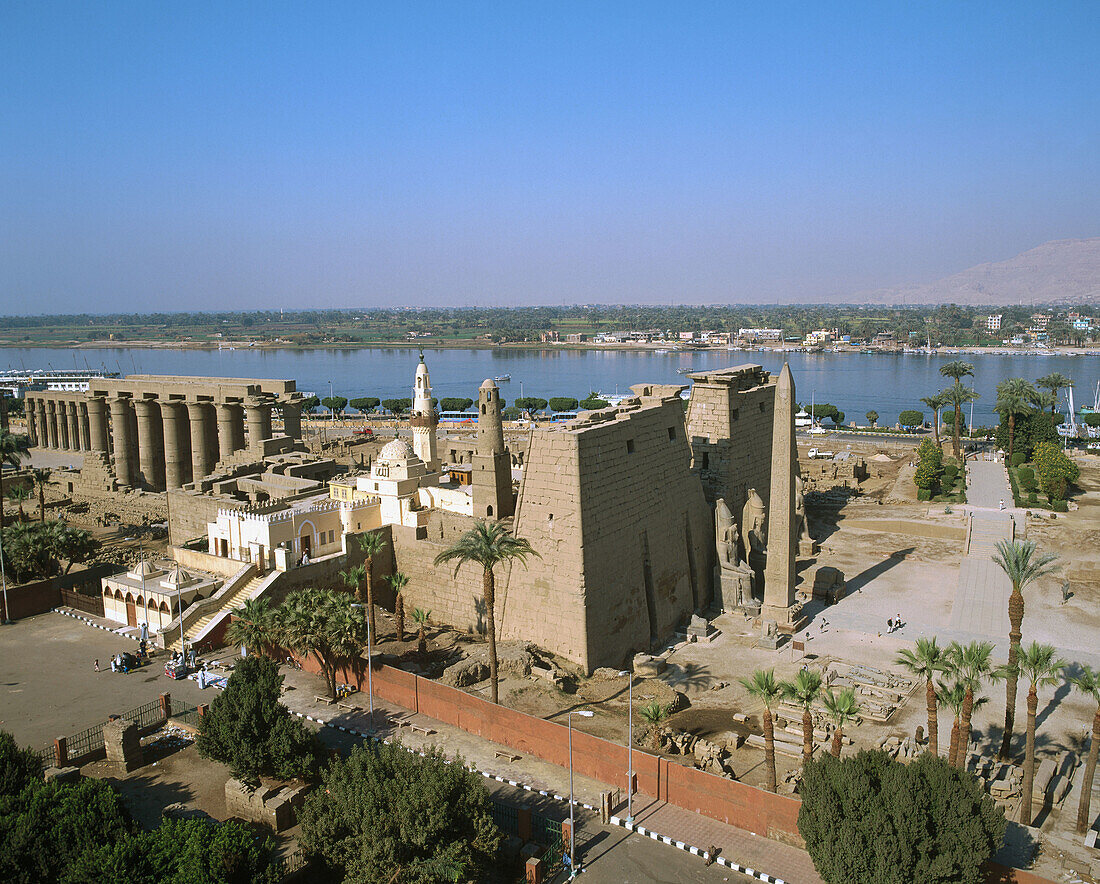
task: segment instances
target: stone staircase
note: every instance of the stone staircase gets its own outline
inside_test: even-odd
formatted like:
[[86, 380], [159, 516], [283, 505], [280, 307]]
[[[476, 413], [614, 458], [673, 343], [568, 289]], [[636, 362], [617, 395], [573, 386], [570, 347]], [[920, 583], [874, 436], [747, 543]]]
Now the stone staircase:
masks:
[[[211, 608], [198, 619], [188, 624], [185, 618], [184, 634], [188, 644], [199, 644], [209, 629], [220, 621], [229, 616], [233, 609], [240, 607], [245, 601], [261, 594], [277, 579], [281, 576], [281, 572], [274, 571], [264, 575], [253, 576], [250, 580], [242, 582], [241, 586], [219, 599], [219, 604]], [[180, 650], [180, 640], [177, 623], [174, 639], [165, 646], [170, 653]]]
[[1015, 524], [1011, 514], [1003, 513], [973, 512], [969, 527], [966, 554], [987, 557], [996, 553], [996, 542], [1003, 540], [1013, 541], [1015, 534]]

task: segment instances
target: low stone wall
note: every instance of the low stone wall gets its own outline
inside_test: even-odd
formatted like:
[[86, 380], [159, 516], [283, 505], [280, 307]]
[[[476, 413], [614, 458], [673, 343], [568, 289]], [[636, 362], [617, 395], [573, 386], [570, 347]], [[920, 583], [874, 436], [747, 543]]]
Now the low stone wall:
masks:
[[964, 526], [904, 520], [893, 520], [843, 519], [840, 526], [844, 528], [855, 528], [886, 533], [906, 534], [933, 539], [963, 542], [966, 538], [967, 530]]
[[212, 555], [208, 553], [181, 546], [172, 546], [170, 550], [170, 556], [176, 560], [182, 568], [200, 570], [226, 578], [231, 577], [248, 563]]
[[239, 779], [231, 778], [225, 785], [225, 800], [227, 815], [270, 826], [276, 832], [283, 831], [295, 825], [298, 813], [304, 802], [308, 790], [308, 786], [283, 784], [274, 786], [262, 786], [250, 791]]
[[[61, 589], [75, 591], [79, 587], [86, 593], [94, 593], [97, 598], [101, 593], [100, 579], [119, 570], [115, 565], [102, 563], [85, 569], [75, 570], [66, 575], [59, 575], [42, 580], [15, 586], [8, 584], [7, 597], [10, 610], [7, 614], [8, 619], [16, 620], [46, 612], [62, 604]], [[89, 604], [94, 604], [94, 599], [89, 599]], [[0, 608], [3, 604], [3, 600], [0, 596]]]

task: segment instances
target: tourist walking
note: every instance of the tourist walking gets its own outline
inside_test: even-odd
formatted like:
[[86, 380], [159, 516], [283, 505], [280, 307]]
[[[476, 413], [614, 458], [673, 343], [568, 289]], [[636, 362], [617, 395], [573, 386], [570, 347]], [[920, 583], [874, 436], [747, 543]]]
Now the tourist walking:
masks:
[[94, 661], [94, 671], [99, 673], [100, 669], [100, 668], [98, 659], [97, 657]]

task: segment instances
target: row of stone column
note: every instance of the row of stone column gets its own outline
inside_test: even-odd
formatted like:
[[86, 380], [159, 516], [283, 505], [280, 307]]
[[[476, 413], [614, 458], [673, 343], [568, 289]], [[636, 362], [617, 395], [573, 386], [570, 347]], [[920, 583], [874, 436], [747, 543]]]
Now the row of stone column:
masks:
[[[28, 425], [32, 445], [65, 450], [91, 450], [113, 454], [115, 476], [122, 485], [134, 487], [142, 486], [157, 490], [174, 489], [211, 473], [219, 461], [246, 447], [246, 416], [248, 441], [254, 443], [272, 437], [271, 400], [255, 399], [242, 404], [117, 396], [70, 400], [34, 399], [34, 409], [28, 409]], [[283, 405], [284, 433], [301, 438], [300, 406], [293, 402]]]

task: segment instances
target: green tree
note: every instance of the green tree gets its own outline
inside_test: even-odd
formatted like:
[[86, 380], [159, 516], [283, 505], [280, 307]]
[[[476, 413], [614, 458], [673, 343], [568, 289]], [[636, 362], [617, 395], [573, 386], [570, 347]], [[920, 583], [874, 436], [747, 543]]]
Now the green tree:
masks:
[[580, 402], [580, 408], [583, 410], [597, 410], [609, 407], [610, 403], [606, 400], [601, 398], [593, 392], [588, 397]]
[[438, 748], [431, 747], [422, 758], [397, 744], [356, 745], [346, 759], [336, 759], [325, 772], [322, 786], [308, 796], [301, 814], [301, 845], [307, 855], [321, 860], [344, 884], [437, 884], [442, 881], [480, 881], [494, 864], [501, 836], [491, 816], [489, 796], [481, 780], [462, 763], [448, 763]]
[[519, 420], [522, 415], [521, 410], [513, 406], [502, 410], [502, 419], [506, 421], [512, 421]]
[[846, 725], [857, 718], [860, 707], [855, 698], [853, 689], [847, 688], [837, 694], [830, 688], [824, 692], [823, 701], [827, 713], [834, 725], [831, 753], [836, 758], [840, 758], [843, 736], [843, 730]]
[[1020, 649], [1017, 664], [1018, 671], [1030, 684], [1027, 700], [1027, 717], [1025, 755], [1020, 822], [1028, 826], [1032, 825], [1034, 817], [1033, 797], [1035, 761], [1035, 741], [1038, 695], [1038, 688], [1058, 683], [1067, 665], [1066, 661], [1056, 658], [1054, 646], [1033, 643]]
[[938, 755], [939, 742], [938, 737], [938, 707], [935, 680], [938, 674], [943, 672], [945, 668], [944, 656], [946, 651], [938, 646], [936, 637], [928, 638], [922, 637], [917, 639], [915, 649], [902, 649], [896, 659], [896, 663], [902, 666], [912, 675], [925, 681], [926, 685], [926, 696], [928, 743], [928, 750], [934, 755]]
[[774, 676], [774, 669], [767, 670], [755, 670], [751, 676], [740, 677], [740, 682], [751, 698], [763, 703], [762, 723], [764, 732], [767, 775], [767, 789], [772, 792], [776, 792], [777, 782], [775, 765], [774, 724], [772, 710], [782, 696], [782, 691]]
[[303, 657], [312, 657], [317, 663], [333, 700], [337, 699], [337, 673], [342, 666], [357, 665], [366, 644], [367, 618], [360, 613], [351, 597], [344, 593], [314, 588], [294, 590], [274, 612], [274, 629], [278, 644]]
[[537, 397], [520, 397], [515, 400], [515, 405], [523, 411], [534, 413], [544, 410], [548, 404], [547, 400]]
[[40, 518], [40, 522], [45, 522], [45, 488], [52, 474], [51, 470], [47, 468], [32, 468], [31, 473], [32, 478], [37, 488], [39, 501]]
[[8, 466], [18, 469], [22, 462], [29, 454], [29, 440], [27, 436], [14, 434], [7, 430], [0, 430], [0, 531], [5, 527], [4, 500], [4, 478], [3, 467]]
[[411, 398], [395, 398], [382, 400], [381, 405], [387, 411], [395, 415], [400, 415], [408, 412], [411, 408], [412, 401]]
[[965, 405], [978, 398], [978, 393], [973, 389], [962, 385], [962, 378], [974, 375], [974, 365], [958, 359], [941, 366], [940, 371], [941, 375], [952, 378], [955, 382], [944, 391], [948, 403], [954, 408], [953, 435], [953, 452], [957, 461], [961, 456], [960, 436], [961, 432], [961, 411]]
[[1017, 662], [1022, 635], [1022, 624], [1025, 614], [1025, 602], [1023, 590], [1042, 577], [1052, 572], [1058, 559], [1054, 554], [1037, 554], [1037, 545], [1034, 541], [1002, 540], [996, 543], [996, 552], [991, 558], [1005, 573], [1012, 585], [1008, 608], [1010, 623], [1008, 663], [1006, 669], [1006, 706], [1004, 731], [999, 757], [1003, 761], [1010, 759], [1010, 745], [1013, 734], [1018, 681]]
[[228, 764], [233, 775], [251, 787], [258, 786], [261, 775], [284, 779], [315, 776], [323, 759], [323, 750], [316, 736], [280, 702], [283, 679], [276, 663], [263, 657], [251, 655], [237, 662], [223, 692], [214, 698], [207, 712], [201, 719], [197, 747], [201, 756]]
[[1017, 417], [1031, 412], [1035, 395], [1035, 391], [1031, 384], [1020, 378], [1011, 378], [998, 383], [996, 389], [997, 398], [994, 409], [1008, 425], [1008, 438], [1009, 442], [1008, 453], [1010, 465], [1015, 449], [1015, 433]]
[[[1036, 411], [1016, 415], [1013, 442], [1013, 451], [1017, 460], [1026, 460], [1031, 458], [1036, 447], [1043, 442], [1048, 442], [1060, 447], [1061, 441], [1051, 417], [1048, 413]], [[1009, 428], [1007, 420], [1001, 420], [995, 430], [995, 441], [998, 447], [1005, 451], [1009, 451]]]
[[19, 747], [10, 733], [0, 730], [0, 797], [18, 794], [26, 787], [39, 779], [41, 767], [38, 757], [33, 751]]
[[17, 505], [19, 521], [24, 521], [25, 515], [23, 505], [31, 496], [31, 490], [25, 486], [12, 486], [7, 489], [7, 498]]
[[812, 707], [822, 694], [822, 675], [815, 670], [801, 669], [793, 680], [780, 682], [779, 686], [783, 698], [803, 709], [802, 725], [803, 731], [803, 764], [812, 759], [813, 745], [813, 726]]
[[899, 422], [902, 427], [919, 427], [923, 425], [923, 413], [916, 410], [905, 410], [899, 413]]
[[361, 413], [368, 413], [374, 411], [380, 404], [380, 399], [375, 397], [359, 397], [351, 399], [349, 403], [352, 408]]
[[924, 397], [919, 400], [933, 411], [933, 424], [935, 443], [938, 447], [942, 447], [940, 436], [940, 410], [947, 404], [948, 400], [945, 393], [942, 391], [927, 397]]
[[418, 639], [417, 652], [423, 657], [427, 651], [427, 627], [430, 621], [431, 611], [416, 607], [411, 614], [414, 621], [418, 626]]
[[67, 574], [73, 565], [83, 563], [94, 557], [99, 551], [101, 547], [100, 541], [95, 538], [86, 529], [72, 528], [59, 523], [53, 523], [55, 527], [53, 534], [53, 545], [54, 555], [66, 562], [63, 574]]
[[872, 428], [876, 426], [879, 419], [879, 413], [874, 410], [870, 410], [866, 412], [865, 416], [869, 424]]
[[321, 402], [319, 398], [315, 395], [310, 395], [312, 396], [304, 397], [301, 401], [301, 405], [303, 413], [311, 414], [320, 406]]
[[0, 797], [0, 879], [7, 884], [36, 884], [59, 881], [67, 869], [87, 851], [126, 836], [134, 829], [120, 796], [106, 781], [87, 777], [72, 785], [35, 781], [16, 794]]
[[363, 569], [358, 597], [359, 601], [366, 604], [372, 636], [378, 637], [374, 599], [374, 593], [375, 559], [383, 553], [386, 548], [386, 541], [380, 531], [364, 533], [356, 539], [360, 550], [364, 555]]
[[435, 557], [435, 565], [455, 561], [455, 577], [463, 564], [469, 563], [482, 566], [483, 575], [483, 600], [487, 634], [489, 642], [489, 654], [492, 701], [495, 705], [499, 702], [495, 620], [495, 581], [494, 568], [498, 565], [507, 566], [515, 562], [526, 565], [527, 559], [532, 556], [541, 558], [526, 539], [513, 535], [505, 524], [499, 521], [490, 522], [478, 520], [473, 528], [465, 533], [449, 548]]
[[1079, 478], [1079, 468], [1075, 462], [1067, 456], [1057, 444], [1049, 442], [1040, 442], [1035, 446], [1032, 457], [1042, 490], [1052, 501], [1065, 499], [1068, 486]]
[[1054, 372], [1036, 380], [1035, 385], [1038, 388], [1050, 391], [1051, 414], [1056, 413], [1058, 393], [1063, 389], [1067, 389], [1074, 386], [1073, 381], [1058, 372]]
[[804, 766], [798, 825], [819, 875], [829, 884], [978, 884], [986, 879], [981, 866], [1002, 844], [1006, 826], [1003, 814], [971, 775], [953, 768], [942, 759], [927, 753], [908, 765], [893, 760], [883, 751], [864, 751], [842, 760], [827, 755]]
[[441, 410], [447, 412], [462, 412], [471, 407], [473, 403], [472, 398], [458, 397], [446, 397], [441, 400]]
[[221, 884], [277, 884], [283, 877], [281, 868], [274, 860], [274, 840], [268, 835], [259, 835], [248, 825], [235, 820], [220, 823], [209, 819], [164, 819], [158, 828], [150, 832], [135, 832], [81, 855], [65, 872], [62, 884]]
[[1093, 669], [1086, 665], [1078, 664], [1079, 674], [1070, 679], [1079, 692], [1096, 704], [1096, 710], [1093, 718], [1090, 745], [1082, 780], [1076, 830], [1079, 835], [1085, 835], [1091, 821], [1090, 807], [1096, 768], [1100, 746], [1100, 671]]
[[341, 414], [348, 404], [347, 398], [342, 396], [330, 396], [321, 400], [321, 404], [327, 408], [335, 415]]
[[405, 615], [403, 589], [409, 582], [409, 577], [401, 571], [396, 571], [386, 578], [394, 592], [394, 608], [397, 639], [400, 643], [405, 640]]
[[549, 399], [549, 406], [551, 410], [555, 412], [574, 411], [578, 409], [579, 403], [576, 398], [564, 397], [553, 397]]
[[967, 752], [971, 736], [971, 720], [977, 695], [986, 681], [991, 681], [1000, 676], [1000, 672], [992, 661], [993, 644], [989, 642], [975, 641], [964, 646], [954, 641], [947, 650], [953, 675], [964, 688], [964, 699], [960, 722], [959, 745], [955, 763], [961, 769], [965, 769]]
[[226, 642], [234, 646], [243, 646], [252, 654], [273, 658], [272, 649], [275, 643], [274, 624], [274, 610], [269, 600], [264, 598], [250, 598], [245, 600], [242, 606], [232, 611], [233, 617], [226, 631]]

